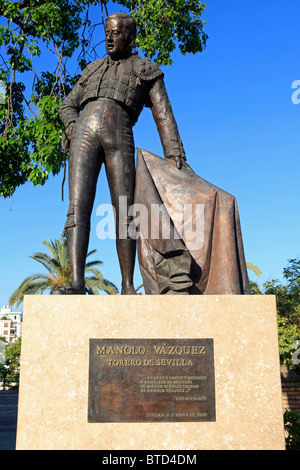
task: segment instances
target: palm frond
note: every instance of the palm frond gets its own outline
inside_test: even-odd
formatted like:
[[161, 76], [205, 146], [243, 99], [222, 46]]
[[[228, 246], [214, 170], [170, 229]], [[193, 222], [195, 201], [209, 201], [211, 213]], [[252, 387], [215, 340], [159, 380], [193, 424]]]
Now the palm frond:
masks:
[[98, 252], [98, 250], [96, 249], [92, 250], [91, 250], [87, 253], [87, 257], [88, 257]]
[[99, 260], [93, 260], [95, 261], [90, 261], [86, 263], [85, 267], [86, 271], [89, 267], [98, 266], [102, 266], [103, 264], [103, 262]]
[[91, 267], [90, 269], [89, 267], [88, 273], [91, 274], [92, 274], [100, 280], [103, 280], [104, 279], [102, 274], [98, 269]]
[[[52, 293], [56, 286], [61, 285], [67, 285], [71, 283], [71, 272], [70, 263], [68, 255], [68, 247], [66, 238], [62, 238], [59, 240], [44, 240], [43, 243], [49, 251], [50, 255], [39, 251], [30, 257], [44, 266], [48, 273], [36, 273], [28, 276], [12, 294], [9, 300], [10, 305], [14, 305], [19, 306], [22, 302], [25, 295], [29, 295], [42, 294], [48, 290]], [[101, 291], [110, 295], [114, 295], [118, 294], [118, 288], [111, 282], [105, 279], [102, 274], [97, 268], [103, 264], [101, 260], [87, 261], [85, 272], [89, 276], [85, 276], [86, 286], [86, 292], [91, 295], [99, 295]], [[87, 258], [97, 253], [97, 250], [92, 250], [87, 254]]]
[[246, 264], [247, 268], [253, 271], [258, 277], [262, 274], [260, 269], [255, 265], [253, 263], [247, 262]]
[[102, 274], [100, 273], [96, 273], [95, 275], [90, 277], [86, 277], [85, 280], [87, 288], [88, 288], [94, 291], [96, 288], [97, 292], [97, 295], [99, 295], [99, 291], [102, 291], [110, 295], [117, 295], [118, 293], [118, 288], [111, 282], [103, 278]]
[[35, 294], [43, 288], [43, 291], [50, 287], [50, 277], [41, 273], [37, 273], [27, 277], [21, 284], [13, 293], [9, 299], [9, 304], [12, 305], [16, 304], [16, 308], [22, 303], [25, 295]]
[[70, 269], [70, 264], [68, 254], [68, 244], [66, 239], [62, 237], [60, 241], [58, 240], [55, 241], [56, 245], [57, 257], [60, 264], [60, 265]]
[[50, 256], [45, 253], [38, 252], [31, 256], [29, 256], [29, 257], [40, 263], [50, 272], [52, 272], [52, 268], [51, 263], [52, 260]]
[[52, 258], [56, 259], [57, 257], [57, 250], [56, 243], [54, 242], [50, 239], [49, 241], [45, 240], [43, 240], [43, 244], [47, 247], [52, 257]]
[[50, 281], [44, 280], [39, 280], [27, 286], [26, 292], [24, 292], [24, 295], [30, 295], [43, 294], [45, 290], [46, 290], [50, 289], [49, 282]]

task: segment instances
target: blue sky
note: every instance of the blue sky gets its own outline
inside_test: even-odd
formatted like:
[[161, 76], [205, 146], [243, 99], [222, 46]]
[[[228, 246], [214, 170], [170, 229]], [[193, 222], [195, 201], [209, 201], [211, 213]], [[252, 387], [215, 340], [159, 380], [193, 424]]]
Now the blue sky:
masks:
[[[300, 79], [299, 45], [300, 41], [300, 0], [284, 2], [276, 0], [208, 0], [204, 17], [209, 37], [205, 51], [200, 54], [183, 56], [177, 51], [173, 55], [174, 65], [163, 68], [167, 88], [190, 165], [198, 175], [236, 196], [240, 214], [246, 259], [259, 267], [263, 273], [259, 280], [250, 272], [251, 279], [261, 282], [271, 278], [282, 279], [282, 271], [288, 259], [300, 257], [299, 178], [300, 123], [300, 105], [292, 103], [293, 82]], [[65, 187], [65, 201], [61, 202], [61, 185], [63, 176], [51, 177], [43, 188], [27, 184], [17, 190], [12, 198], [0, 200], [1, 225], [0, 230], [0, 252], [1, 266], [0, 289], [0, 306], [8, 304], [8, 299], [25, 277], [44, 268], [27, 256], [39, 251], [46, 251], [42, 240], [60, 238], [68, 207], [67, 183]], [[95, 228], [100, 219], [96, 214], [97, 206], [110, 202], [105, 173], [101, 171], [92, 218], [90, 249], [98, 249], [97, 258], [103, 261], [102, 274], [120, 287], [121, 280], [114, 240], [98, 240]], [[135, 145], [162, 156], [161, 144], [149, 109], [145, 109], [135, 127]], [[135, 278], [136, 286], [142, 282], [137, 262]]]

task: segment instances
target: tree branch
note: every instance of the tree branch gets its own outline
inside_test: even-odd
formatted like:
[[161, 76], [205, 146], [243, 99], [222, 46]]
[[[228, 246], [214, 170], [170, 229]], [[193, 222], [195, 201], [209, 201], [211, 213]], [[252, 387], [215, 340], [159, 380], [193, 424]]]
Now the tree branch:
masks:
[[18, 2], [15, 3], [19, 6], [20, 9], [30, 6], [31, 0], [22, 0]]

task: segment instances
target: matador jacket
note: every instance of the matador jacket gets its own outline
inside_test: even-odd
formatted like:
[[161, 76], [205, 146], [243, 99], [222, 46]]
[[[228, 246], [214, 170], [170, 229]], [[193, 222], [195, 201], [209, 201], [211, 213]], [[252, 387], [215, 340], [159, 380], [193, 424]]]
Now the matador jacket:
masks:
[[147, 59], [141, 58], [137, 53], [133, 53], [129, 58], [117, 61], [113, 61], [109, 56], [104, 59], [100, 59], [88, 65], [73, 89], [60, 106], [59, 115], [65, 127], [77, 120], [81, 111], [88, 102], [102, 98], [113, 99], [126, 109], [134, 126], [144, 106], [150, 107], [157, 126], [164, 152], [165, 157], [178, 156], [185, 158], [185, 154], [171, 106], [165, 87], [163, 79], [163, 73], [158, 66]]

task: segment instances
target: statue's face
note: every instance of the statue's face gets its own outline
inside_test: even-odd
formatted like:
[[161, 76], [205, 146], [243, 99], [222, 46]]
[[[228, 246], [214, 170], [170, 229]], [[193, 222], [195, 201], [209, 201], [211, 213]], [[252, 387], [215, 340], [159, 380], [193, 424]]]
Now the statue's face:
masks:
[[129, 28], [126, 27], [126, 22], [123, 22], [122, 18], [108, 18], [106, 21], [105, 30], [106, 50], [109, 55], [115, 60], [124, 58], [129, 54], [133, 45], [134, 39], [133, 39]]

